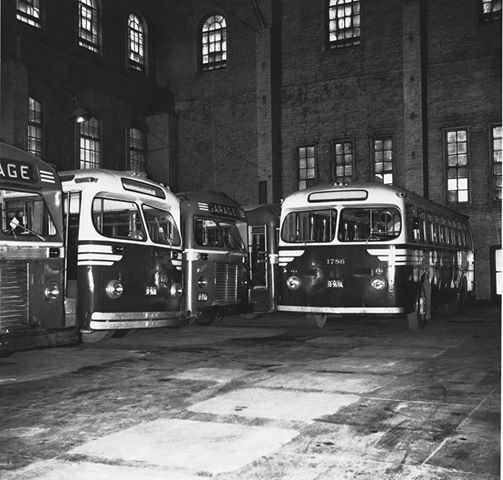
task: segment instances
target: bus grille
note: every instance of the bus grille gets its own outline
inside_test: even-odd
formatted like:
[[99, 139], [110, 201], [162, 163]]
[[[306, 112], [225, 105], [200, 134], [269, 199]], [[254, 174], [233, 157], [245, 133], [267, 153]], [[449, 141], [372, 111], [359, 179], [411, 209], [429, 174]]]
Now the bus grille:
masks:
[[3, 260], [0, 270], [0, 332], [25, 327], [28, 323], [28, 308], [27, 275], [27, 263], [24, 261], [7, 261]]
[[238, 265], [232, 264], [216, 263], [216, 278], [215, 301], [219, 304], [228, 304], [237, 303], [238, 269]]

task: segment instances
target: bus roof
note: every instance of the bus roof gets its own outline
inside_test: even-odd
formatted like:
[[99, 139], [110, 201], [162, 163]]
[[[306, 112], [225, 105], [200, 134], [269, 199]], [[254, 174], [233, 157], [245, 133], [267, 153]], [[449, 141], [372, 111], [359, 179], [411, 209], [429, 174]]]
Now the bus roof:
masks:
[[337, 204], [377, 203], [375, 204], [402, 202], [400, 199], [409, 199], [416, 205], [435, 212], [467, 219], [467, 216], [455, 210], [430, 200], [426, 199], [415, 193], [398, 186], [389, 185], [377, 183], [355, 183], [346, 185], [319, 185], [295, 192], [287, 196], [283, 201], [282, 206], [282, 210], [293, 209], [308, 205], [313, 207], [327, 206]]
[[60, 189], [59, 181], [54, 167], [33, 154], [12, 145], [0, 141], [0, 182], [5, 183], [9, 183], [17, 186], [22, 185], [34, 190], [43, 189]]
[[139, 174], [128, 171], [119, 171], [107, 169], [86, 169], [84, 170], [71, 170], [58, 172], [60, 178], [63, 186], [63, 190], [68, 190], [83, 189], [85, 185], [92, 185], [94, 191], [125, 192], [131, 192], [143, 197], [147, 197], [178, 202], [175, 195], [171, 192], [169, 188], [149, 179], [143, 174]]

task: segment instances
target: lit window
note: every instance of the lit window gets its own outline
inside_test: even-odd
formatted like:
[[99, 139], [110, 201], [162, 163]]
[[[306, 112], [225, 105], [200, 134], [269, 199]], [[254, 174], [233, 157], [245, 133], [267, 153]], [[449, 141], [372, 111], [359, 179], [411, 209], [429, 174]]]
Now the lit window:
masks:
[[80, 169], [99, 168], [101, 165], [101, 155], [100, 122], [97, 118], [91, 117], [90, 119], [79, 124], [79, 153]]
[[128, 128], [128, 169], [136, 171], [145, 172], [146, 170], [146, 146], [145, 135], [143, 131], [137, 128]]
[[27, 151], [37, 156], [42, 157], [43, 151], [43, 113], [42, 104], [38, 101], [31, 97], [28, 97], [28, 118], [27, 141]]
[[447, 196], [448, 203], [465, 203], [469, 201], [468, 159], [468, 133], [466, 129], [460, 129], [458, 130], [451, 130], [446, 132], [447, 162]]
[[316, 184], [316, 152], [314, 146], [304, 146], [302, 147], [298, 147], [297, 151], [298, 165], [298, 189], [300, 190]]
[[99, 50], [99, 14], [97, 0], [78, 0], [78, 18], [79, 22], [78, 27], [78, 45], [91, 51], [97, 53]]
[[334, 156], [333, 177], [334, 182], [339, 183], [350, 183], [353, 175], [353, 146], [351, 141], [347, 141], [345, 142], [335, 142], [333, 145]]
[[128, 46], [128, 64], [130, 68], [141, 72], [145, 71], [145, 30], [143, 22], [137, 15], [130, 14], [128, 20], [128, 37], [129, 41]]
[[225, 68], [227, 64], [227, 34], [226, 21], [224, 17], [220, 15], [212, 15], [203, 23], [201, 35], [201, 54], [202, 70], [206, 71]]
[[492, 128], [492, 159], [493, 181], [493, 200], [502, 200], [502, 126], [497, 126]]
[[392, 146], [392, 139], [388, 138], [382, 139], [374, 139], [373, 143], [374, 171], [375, 177], [385, 184], [393, 184], [393, 169]]
[[481, 0], [482, 14], [484, 20], [488, 20], [497, 19], [501, 18], [502, 2], [501, 0]]
[[40, 4], [40, 0], [17, 0], [17, 12], [16, 16], [17, 20], [21, 21], [37, 28], [41, 28]]
[[328, 9], [328, 27], [329, 43], [330, 47], [336, 47], [352, 45], [356, 45], [360, 43], [360, 0], [329, 0]]

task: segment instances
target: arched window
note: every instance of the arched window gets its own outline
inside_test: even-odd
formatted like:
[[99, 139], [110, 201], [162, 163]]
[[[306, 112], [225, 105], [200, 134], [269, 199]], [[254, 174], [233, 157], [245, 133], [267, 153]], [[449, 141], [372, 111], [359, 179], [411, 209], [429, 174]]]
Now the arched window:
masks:
[[98, 54], [100, 47], [100, 21], [99, 10], [97, 0], [78, 0], [78, 45]]
[[144, 21], [134, 14], [130, 14], [128, 18], [128, 65], [131, 69], [143, 72], [145, 71], [145, 47], [146, 43], [145, 36], [145, 28]]
[[226, 19], [221, 15], [217, 14], [209, 17], [203, 23], [201, 31], [201, 70], [206, 71], [225, 68], [227, 64], [227, 34]]
[[79, 130], [79, 165], [80, 169], [99, 168], [101, 165], [101, 122], [96, 117], [92, 117], [88, 120], [78, 124]]

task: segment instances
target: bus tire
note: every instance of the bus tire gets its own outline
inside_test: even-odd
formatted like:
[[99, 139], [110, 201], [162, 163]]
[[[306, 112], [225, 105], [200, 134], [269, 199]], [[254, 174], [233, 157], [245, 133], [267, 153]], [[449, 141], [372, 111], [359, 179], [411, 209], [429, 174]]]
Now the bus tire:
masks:
[[214, 312], [201, 312], [196, 318], [195, 316], [194, 322], [199, 325], [204, 326], [208, 326], [215, 322], [218, 318], [219, 320], [223, 317]]
[[254, 320], [260, 318], [265, 315], [265, 313], [259, 312], [256, 312], [252, 313], [248, 313], [240, 314], [241, 317], [246, 320]]
[[123, 338], [129, 336], [133, 334], [138, 330], [134, 329], [119, 329], [121, 330], [116, 330], [113, 334], [113, 338]]
[[416, 332], [423, 329], [427, 322], [427, 321], [431, 320], [431, 296], [427, 286], [427, 282], [423, 281], [416, 297], [414, 311], [408, 314], [407, 317], [408, 327], [410, 331]]
[[325, 326], [327, 319], [327, 314], [319, 314], [307, 313], [306, 316], [307, 321], [312, 325], [317, 327], [321, 329]]
[[91, 344], [100, 342], [110, 338], [115, 334], [115, 330], [88, 330], [81, 332], [81, 339], [83, 343], [87, 344]]
[[456, 313], [458, 314], [462, 314], [466, 312], [467, 305], [468, 301], [468, 296], [466, 278], [463, 278], [457, 294], [456, 307]]

